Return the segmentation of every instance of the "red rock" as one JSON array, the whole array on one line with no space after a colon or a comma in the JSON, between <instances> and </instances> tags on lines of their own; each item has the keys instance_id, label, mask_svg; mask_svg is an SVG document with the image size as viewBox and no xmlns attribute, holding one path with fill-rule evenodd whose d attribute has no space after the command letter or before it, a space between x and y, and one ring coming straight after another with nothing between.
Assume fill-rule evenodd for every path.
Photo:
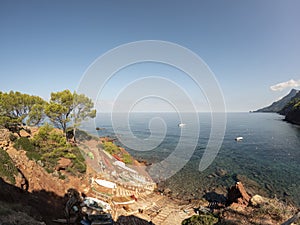
<instances>
[{"instance_id":1,"label":"red rock","mask_svg":"<svg viewBox=\"0 0 300 225\"><path fill-rule=\"evenodd\" d=\"M68 167L72 164L72 161L70 159L64 158L60 158L59 162L58 160L58 165L56 166L56 170L66 169Z\"/></svg>"},{"instance_id":2,"label":"red rock","mask_svg":"<svg viewBox=\"0 0 300 225\"><path fill-rule=\"evenodd\" d=\"M235 182L237 183L228 190L227 199L227 204L230 205L234 203L236 203L240 205L246 206L248 205L251 198L251 197L246 191L242 183L240 182Z\"/></svg>"}]
</instances>

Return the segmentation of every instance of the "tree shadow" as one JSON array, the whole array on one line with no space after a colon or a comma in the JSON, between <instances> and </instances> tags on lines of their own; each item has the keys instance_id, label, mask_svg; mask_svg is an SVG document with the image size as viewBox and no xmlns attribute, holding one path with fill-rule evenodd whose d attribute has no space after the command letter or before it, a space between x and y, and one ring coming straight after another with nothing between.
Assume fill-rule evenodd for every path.
<instances>
[{"instance_id":1,"label":"tree shadow","mask_svg":"<svg viewBox=\"0 0 300 225\"><path fill-rule=\"evenodd\" d=\"M38 221L42 221L49 225L53 225L58 224L51 220L58 218L64 218L64 206L68 198L56 195L54 192L50 192L43 190L39 191L35 191L31 193L27 191L17 187L5 182L1 177L0 180L0 201L6 203L6 205L18 205L18 211L23 212L30 216Z\"/></svg>"},{"instance_id":2,"label":"tree shadow","mask_svg":"<svg viewBox=\"0 0 300 225\"><path fill-rule=\"evenodd\" d=\"M44 190L29 192L6 182L0 177L0 205L4 204L9 207L12 206L14 207L17 206L17 211L22 212L26 214L34 219L38 221L44 222L48 225L56 225L58 224L52 220L59 219L65 219L65 206L69 198L68 198L67 194L63 197L51 192ZM114 225L156 225L151 222L132 215L130 216L120 216Z\"/></svg>"},{"instance_id":3,"label":"tree shadow","mask_svg":"<svg viewBox=\"0 0 300 225\"><path fill-rule=\"evenodd\" d=\"M115 225L130 225L128 224L133 225L156 225L150 221L145 220L135 216L131 215L132 216L120 216L116 222L115 221Z\"/></svg>"},{"instance_id":4,"label":"tree shadow","mask_svg":"<svg viewBox=\"0 0 300 225\"><path fill-rule=\"evenodd\" d=\"M203 197L209 202L208 209L209 207L212 212L214 209L218 209L222 207L226 204L227 199L223 194L219 194L213 191L206 193Z\"/></svg>"}]
</instances>

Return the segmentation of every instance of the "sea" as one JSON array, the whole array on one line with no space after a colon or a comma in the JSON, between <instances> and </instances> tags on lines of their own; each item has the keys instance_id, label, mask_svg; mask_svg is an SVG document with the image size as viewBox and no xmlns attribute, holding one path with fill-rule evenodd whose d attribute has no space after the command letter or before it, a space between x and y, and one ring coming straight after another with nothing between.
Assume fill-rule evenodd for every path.
<instances>
[{"instance_id":1,"label":"sea","mask_svg":"<svg viewBox=\"0 0 300 225\"><path fill-rule=\"evenodd\" d=\"M81 128L91 134L99 136L108 136L114 139L117 144L123 147L138 160L144 160L149 164L148 168L151 176L159 182L159 187L168 188L174 197L186 199L198 198L211 191L224 194L227 188L231 186L238 180L242 181L251 194L259 194L269 197L275 197L300 207L300 127L283 121L284 117L274 113L228 113L216 116L210 113L187 113L183 114L159 112L151 113L133 112L129 114L122 113L118 114L99 113L95 119L82 124ZM209 155L209 163L206 168L199 169L200 162L205 159L205 155ZM222 118L219 129L213 130L218 124L218 117ZM235 137L243 137L243 141L236 141Z\"/></svg>"}]
</instances>

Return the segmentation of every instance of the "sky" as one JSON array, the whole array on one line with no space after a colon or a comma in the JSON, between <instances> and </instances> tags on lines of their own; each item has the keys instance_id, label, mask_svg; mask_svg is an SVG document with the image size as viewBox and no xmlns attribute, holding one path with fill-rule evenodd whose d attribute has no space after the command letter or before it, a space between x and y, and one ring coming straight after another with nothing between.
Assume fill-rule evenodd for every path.
<instances>
[{"instance_id":1,"label":"sky","mask_svg":"<svg viewBox=\"0 0 300 225\"><path fill-rule=\"evenodd\" d=\"M169 1L112 0L108 1L49 1L43 0L32 1L0 0L0 90L5 92L12 90L40 96L49 100L50 93L66 89L77 90L92 63L112 49L128 43L146 40L156 40L174 43L188 49L201 58L211 71L222 93L227 111L234 112L254 110L268 105L286 94L293 88L300 88L300 0L253 0ZM183 91L178 94L178 100L175 104L186 104L182 95L187 94L196 106L197 111L209 111L210 102L214 96L208 96L205 90L196 85L185 72L168 65L152 62L147 62L128 66L117 71L105 84L98 94L95 107L104 111L111 110L116 99L123 91L140 78L159 77L177 85L176 87ZM134 107L140 111L157 110L173 110L167 95L163 99L158 96L143 98L143 93L130 89L128 97L139 97ZM167 90L164 82L144 84L142 90L155 86L158 90ZM108 76L100 71L98 76Z\"/></svg>"}]
</instances>

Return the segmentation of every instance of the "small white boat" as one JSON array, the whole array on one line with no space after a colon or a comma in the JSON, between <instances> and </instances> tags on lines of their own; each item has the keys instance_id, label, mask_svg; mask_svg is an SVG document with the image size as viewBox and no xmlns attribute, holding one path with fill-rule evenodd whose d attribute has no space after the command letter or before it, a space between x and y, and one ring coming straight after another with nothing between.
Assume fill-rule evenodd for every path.
<instances>
[{"instance_id":1,"label":"small white boat","mask_svg":"<svg viewBox=\"0 0 300 225\"><path fill-rule=\"evenodd\" d=\"M243 137L239 136L241 137L237 137L236 136L235 141L242 141L243 139Z\"/></svg>"},{"instance_id":2,"label":"small white boat","mask_svg":"<svg viewBox=\"0 0 300 225\"><path fill-rule=\"evenodd\" d=\"M180 123L179 122L178 127L183 127L187 124L181 123Z\"/></svg>"}]
</instances>

